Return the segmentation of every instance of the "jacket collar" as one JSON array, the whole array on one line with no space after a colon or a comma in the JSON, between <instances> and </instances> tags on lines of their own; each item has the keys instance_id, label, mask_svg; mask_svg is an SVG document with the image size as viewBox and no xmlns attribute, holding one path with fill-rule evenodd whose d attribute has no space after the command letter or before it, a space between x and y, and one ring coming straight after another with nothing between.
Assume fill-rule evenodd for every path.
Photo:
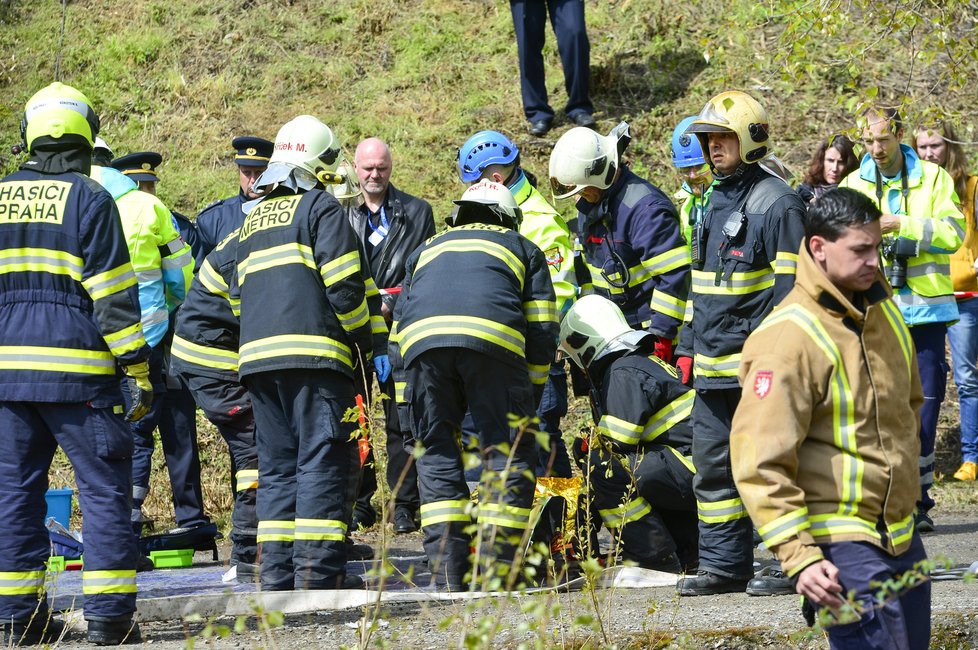
<instances>
[{"instance_id":1,"label":"jacket collar","mask_svg":"<svg viewBox=\"0 0 978 650\"><path fill-rule=\"evenodd\" d=\"M515 180L509 187L510 190L513 195L517 205L520 205L529 198L532 193L533 188L522 169L518 169Z\"/></svg>"},{"instance_id":2,"label":"jacket collar","mask_svg":"<svg viewBox=\"0 0 978 650\"><path fill-rule=\"evenodd\" d=\"M20 169L34 171L49 174L60 174L70 172L76 172L90 177L91 171L91 150L70 144L64 145L55 142L36 147L31 152L30 158L20 166Z\"/></svg>"},{"instance_id":3,"label":"jacket collar","mask_svg":"<svg viewBox=\"0 0 978 650\"><path fill-rule=\"evenodd\" d=\"M854 295L851 301L828 278L812 257L804 241L799 249L799 259L796 280L796 285L820 305L844 318L849 317L861 324L865 318L865 309L892 297L892 292L881 271L877 270L875 283L867 290Z\"/></svg>"},{"instance_id":4,"label":"jacket collar","mask_svg":"<svg viewBox=\"0 0 978 650\"><path fill-rule=\"evenodd\" d=\"M904 167L901 173L907 173L908 183L908 187L915 187L921 183L922 175L922 167L920 159L914 150L907 145L901 144L900 149L904 157ZM865 181L872 184L876 184L876 171L877 167L875 162L869 154L865 154L860 164L859 171L859 177ZM899 175L894 179L888 179L891 181L900 179ZM888 180L884 178L884 183Z\"/></svg>"}]
</instances>

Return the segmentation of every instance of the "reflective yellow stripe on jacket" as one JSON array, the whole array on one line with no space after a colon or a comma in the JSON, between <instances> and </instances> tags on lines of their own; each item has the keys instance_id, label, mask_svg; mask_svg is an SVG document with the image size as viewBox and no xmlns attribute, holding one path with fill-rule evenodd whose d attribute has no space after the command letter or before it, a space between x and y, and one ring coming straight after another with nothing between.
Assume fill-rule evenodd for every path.
<instances>
[{"instance_id":1,"label":"reflective yellow stripe on jacket","mask_svg":"<svg viewBox=\"0 0 978 650\"><path fill-rule=\"evenodd\" d=\"M719 286L716 282L716 273L711 271L692 270L692 293L716 295L745 295L765 290L773 286L775 281L775 271L769 268L746 272L736 272L722 275Z\"/></svg>"},{"instance_id":2,"label":"reflective yellow stripe on jacket","mask_svg":"<svg viewBox=\"0 0 978 650\"><path fill-rule=\"evenodd\" d=\"M172 343L171 354L189 363L204 367L222 370L237 371L238 367L238 354L233 351L199 345L175 335Z\"/></svg>"},{"instance_id":3,"label":"reflective yellow stripe on jacket","mask_svg":"<svg viewBox=\"0 0 978 650\"><path fill-rule=\"evenodd\" d=\"M652 442L663 433L690 416L695 396L694 391L688 391L652 415L644 425L637 424L609 415L604 415L599 419L598 428L599 434L627 445L634 445Z\"/></svg>"},{"instance_id":4,"label":"reflective yellow stripe on jacket","mask_svg":"<svg viewBox=\"0 0 978 650\"><path fill-rule=\"evenodd\" d=\"M290 242L285 244L258 251L254 251L238 263L239 285L244 285L247 275L271 268L293 264L300 264L317 271L311 247L295 242Z\"/></svg>"},{"instance_id":5,"label":"reflective yellow stripe on jacket","mask_svg":"<svg viewBox=\"0 0 978 650\"><path fill-rule=\"evenodd\" d=\"M842 497L838 510L839 515L851 517L858 512L858 505L862 498L862 478L864 470L864 462L857 451L854 416L854 404L849 380L838 348L818 319L800 305L793 304L781 309L776 309L755 331L760 331L777 323L789 320L806 333L828 358L833 368L829 383L836 415L833 425L835 443L842 453ZM817 535L813 517L812 534Z\"/></svg>"},{"instance_id":6,"label":"reflective yellow stripe on jacket","mask_svg":"<svg viewBox=\"0 0 978 650\"><path fill-rule=\"evenodd\" d=\"M116 362L112 352L35 346L0 346L0 370L30 370L102 375L112 375L116 373Z\"/></svg>"},{"instance_id":7,"label":"reflective yellow stripe on jacket","mask_svg":"<svg viewBox=\"0 0 978 650\"><path fill-rule=\"evenodd\" d=\"M494 321L477 317L458 315L448 315L425 318L413 323L397 333L397 340L401 347L401 354L405 355L413 344L430 336L455 335L467 336L490 342L522 357L525 353L525 338L518 330Z\"/></svg>"},{"instance_id":8,"label":"reflective yellow stripe on jacket","mask_svg":"<svg viewBox=\"0 0 978 650\"><path fill-rule=\"evenodd\" d=\"M247 363L277 357L300 356L326 357L338 360L353 368L351 349L343 343L325 336L289 334L268 337L249 342L242 345L239 352L239 365L243 367Z\"/></svg>"}]
</instances>

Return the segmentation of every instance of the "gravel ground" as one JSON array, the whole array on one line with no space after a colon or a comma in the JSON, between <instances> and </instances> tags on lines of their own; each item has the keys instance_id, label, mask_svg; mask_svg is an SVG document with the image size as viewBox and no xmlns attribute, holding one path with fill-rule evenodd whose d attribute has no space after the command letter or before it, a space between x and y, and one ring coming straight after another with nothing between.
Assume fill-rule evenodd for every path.
<instances>
[{"instance_id":1,"label":"gravel ground","mask_svg":"<svg viewBox=\"0 0 978 650\"><path fill-rule=\"evenodd\" d=\"M751 597L741 594L679 599L671 587L639 589L600 590L592 594L584 592L496 598L464 603L385 604L377 614L377 623L367 645L401 648L516 647L523 642L548 647L763 648L828 648L821 633L805 629L796 597ZM248 617L235 632L235 619L200 622L173 621L142 624L144 640L157 649L186 648L188 642L218 648L258 648L357 647L358 622L365 613L358 609L287 616L281 625L262 631L256 617ZM934 648L978 648L978 584L958 580L933 582ZM978 517L973 510L934 511L937 532L923 537L930 557L945 556L965 566L978 559ZM403 550L420 549L420 533L395 538L396 547ZM361 535L363 541L376 541L378 534L374 531ZM83 642L67 641L61 647L87 647ZM771 556L760 550L756 558L762 561ZM596 623L594 600L602 623Z\"/></svg>"}]
</instances>

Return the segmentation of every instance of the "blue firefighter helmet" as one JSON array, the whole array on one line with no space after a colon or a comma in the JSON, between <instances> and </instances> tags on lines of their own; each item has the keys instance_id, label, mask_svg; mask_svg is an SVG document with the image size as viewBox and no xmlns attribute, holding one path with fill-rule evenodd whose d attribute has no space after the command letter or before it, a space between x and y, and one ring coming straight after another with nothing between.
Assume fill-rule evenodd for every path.
<instances>
[{"instance_id":1,"label":"blue firefighter helmet","mask_svg":"<svg viewBox=\"0 0 978 650\"><path fill-rule=\"evenodd\" d=\"M470 137L458 151L457 163L459 178L465 183L473 183L479 180L486 167L494 164L509 165L518 160L519 150L511 140L501 133L490 130L483 130Z\"/></svg>"},{"instance_id":2,"label":"blue firefighter helmet","mask_svg":"<svg viewBox=\"0 0 978 650\"><path fill-rule=\"evenodd\" d=\"M706 162L699 140L694 134L687 134L686 131L698 116L690 116L683 119L674 130L672 136L672 160L675 168L686 168L701 165Z\"/></svg>"}]
</instances>

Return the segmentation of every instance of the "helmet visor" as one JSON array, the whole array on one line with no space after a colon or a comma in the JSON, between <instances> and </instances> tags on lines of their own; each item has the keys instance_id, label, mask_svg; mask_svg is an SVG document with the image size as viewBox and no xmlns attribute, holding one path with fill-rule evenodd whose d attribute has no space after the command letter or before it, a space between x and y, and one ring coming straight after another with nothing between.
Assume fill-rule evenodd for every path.
<instances>
[{"instance_id":1,"label":"helmet visor","mask_svg":"<svg viewBox=\"0 0 978 650\"><path fill-rule=\"evenodd\" d=\"M712 102L708 102L695 120L685 132L688 133L726 131L734 131L727 117L717 111Z\"/></svg>"},{"instance_id":2,"label":"helmet visor","mask_svg":"<svg viewBox=\"0 0 978 650\"><path fill-rule=\"evenodd\" d=\"M584 186L574 185L567 185L562 183L555 177L550 177L551 189L555 200L565 199L574 196L584 189Z\"/></svg>"}]
</instances>

